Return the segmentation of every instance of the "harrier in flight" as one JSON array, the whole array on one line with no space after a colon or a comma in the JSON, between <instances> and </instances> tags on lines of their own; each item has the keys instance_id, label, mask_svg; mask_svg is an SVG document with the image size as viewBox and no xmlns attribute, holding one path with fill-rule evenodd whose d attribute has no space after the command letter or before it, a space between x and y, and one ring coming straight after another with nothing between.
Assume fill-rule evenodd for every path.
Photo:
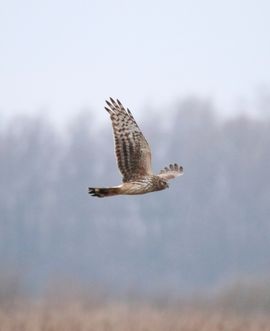
<instances>
[{"instance_id":1,"label":"harrier in flight","mask_svg":"<svg viewBox=\"0 0 270 331\"><path fill-rule=\"evenodd\" d=\"M169 187L168 180L172 179L183 174L183 167L176 164L170 164L169 167L165 167L158 175L153 175L151 164L151 150L146 140L138 126L129 109L125 109L119 100L115 101L110 97L110 101L106 101L108 107L104 107L111 117L115 143L115 151L119 169L123 177L121 185L107 188L97 188L89 187L88 192L93 196L100 197L107 197L117 195L135 195L148 193L163 190Z\"/></svg>"}]
</instances>

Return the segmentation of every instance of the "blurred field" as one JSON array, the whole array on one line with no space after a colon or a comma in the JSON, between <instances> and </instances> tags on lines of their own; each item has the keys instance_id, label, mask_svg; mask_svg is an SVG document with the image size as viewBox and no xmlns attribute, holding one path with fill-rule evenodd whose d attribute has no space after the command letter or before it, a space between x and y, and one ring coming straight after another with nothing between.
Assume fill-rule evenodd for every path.
<instances>
[{"instance_id":1,"label":"blurred field","mask_svg":"<svg viewBox=\"0 0 270 331\"><path fill-rule=\"evenodd\" d=\"M72 282L68 282L64 279L52 282L45 291L38 296L29 296L18 283L17 278L8 273L8 277L0 283L0 331L117 331L226 331L270 331L270 302L269 281L255 281L240 279L214 293L202 293L187 297L181 296L160 295L149 297L145 293L131 292L117 297L97 286L90 288Z\"/></svg>"},{"instance_id":2,"label":"blurred field","mask_svg":"<svg viewBox=\"0 0 270 331\"><path fill-rule=\"evenodd\" d=\"M257 314L253 315L237 315L232 312L223 312L213 309L195 309L179 307L160 308L149 305L119 304L104 304L100 306L93 307L74 302L75 303L52 305L44 304L27 305L23 305L14 309L4 309L0 310L0 331L59 331L63 330L68 331L136 331L158 331L169 330L194 331L202 330L209 331L249 331L270 330L270 316Z\"/></svg>"}]
</instances>

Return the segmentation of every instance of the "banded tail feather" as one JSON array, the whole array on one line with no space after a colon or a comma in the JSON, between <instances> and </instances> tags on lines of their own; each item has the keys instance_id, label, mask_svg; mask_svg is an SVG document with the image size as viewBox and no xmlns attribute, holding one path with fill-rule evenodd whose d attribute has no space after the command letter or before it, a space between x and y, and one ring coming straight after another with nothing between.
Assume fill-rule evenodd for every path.
<instances>
[{"instance_id":1,"label":"banded tail feather","mask_svg":"<svg viewBox=\"0 0 270 331\"><path fill-rule=\"evenodd\" d=\"M99 198L112 196L120 194L119 187L103 188L93 188L89 187L88 189L88 193L92 195L92 196L99 197Z\"/></svg>"}]
</instances>

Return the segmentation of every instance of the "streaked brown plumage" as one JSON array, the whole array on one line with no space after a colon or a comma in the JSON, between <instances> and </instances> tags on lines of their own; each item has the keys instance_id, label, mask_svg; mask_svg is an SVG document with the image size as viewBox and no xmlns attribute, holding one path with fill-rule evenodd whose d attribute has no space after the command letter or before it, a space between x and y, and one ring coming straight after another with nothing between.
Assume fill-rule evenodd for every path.
<instances>
[{"instance_id":1,"label":"streaked brown plumage","mask_svg":"<svg viewBox=\"0 0 270 331\"><path fill-rule=\"evenodd\" d=\"M143 194L151 192L158 191L168 188L169 186L167 181L183 174L183 167L176 164L166 167L157 175L153 175L151 164L151 150L146 140L138 126L129 109L125 109L119 100L115 101L110 97L110 101L106 101L108 107L104 107L110 115L112 123L115 143L115 151L120 172L123 175L122 184L118 186L105 188L97 188L89 187L89 195L100 197L107 197L115 195L130 195Z\"/></svg>"}]
</instances>

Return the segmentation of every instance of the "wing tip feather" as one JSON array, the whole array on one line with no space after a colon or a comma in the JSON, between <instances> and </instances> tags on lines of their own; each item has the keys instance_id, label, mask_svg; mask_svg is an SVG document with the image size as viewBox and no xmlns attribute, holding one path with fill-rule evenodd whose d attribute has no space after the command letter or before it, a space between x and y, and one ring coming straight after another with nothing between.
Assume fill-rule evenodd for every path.
<instances>
[{"instance_id":1,"label":"wing tip feather","mask_svg":"<svg viewBox=\"0 0 270 331\"><path fill-rule=\"evenodd\" d=\"M183 166L180 166L176 163L172 164L169 164L169 167L163 167L165 168L161 170L159 174L163 176L165 178L170 179L174 178L183 174Z\"/></svg>"}]
</instances>

